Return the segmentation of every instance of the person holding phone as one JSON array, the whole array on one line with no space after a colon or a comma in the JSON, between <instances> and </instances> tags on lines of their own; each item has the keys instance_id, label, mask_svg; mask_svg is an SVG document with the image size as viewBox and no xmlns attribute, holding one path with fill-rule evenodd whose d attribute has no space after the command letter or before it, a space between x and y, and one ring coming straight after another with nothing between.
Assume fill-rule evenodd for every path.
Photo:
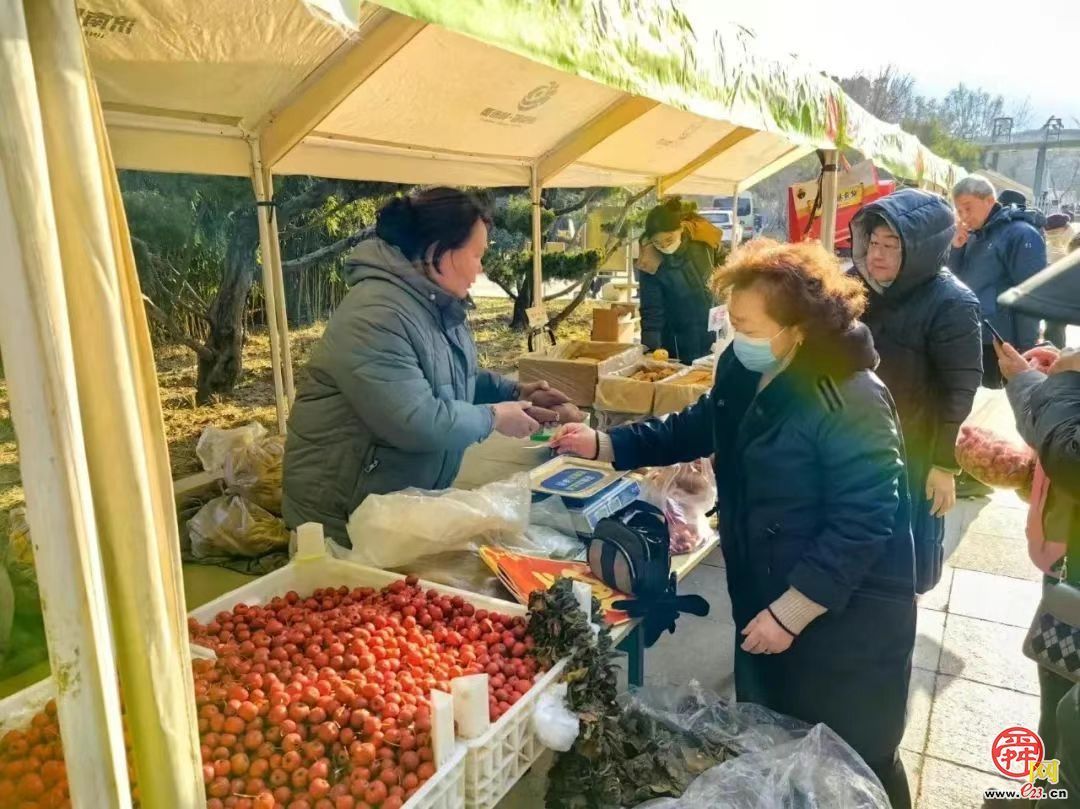
<instances>
[{"instance_id":1,"label":"person holding phone","mask_svg":"<svg viewBox=\"0 0 1080 809\"><path fill-rule=\"evenodd\" d=\"M868 306L861 319L869 327L881 359L877 371L893 395L900 418L906 448L916 560L916 589L921 593L932 589L940 579L944 558L944 516L956 505L959 468L954 447L960 426L970 413L982 376L982 344L979 301L945 266L955 229L954 213L942 197L916 189L902 189L864 207L851 222L854 270L867 288Z\"/></svg>"},{"instance_id":2,"label":"person holding phone","mask_svg":"<svg viewBox=\"0 0 1080 809\"><path fill-rule=\"evenodd\" d=\"M999 307L997 297L1007 289L1022 283L1047 265L1046 241L1040 229L1045 221L1038 212L1012 205L1004 205L997 200L994 185L983 177L973 174L962 179L952 191L958 217L962 224L962 231L954 240L948 264L950 268L977 296L983 315L1007 341L1023 353L1036 345L1040 329L1040 319ZM989 330L983 333L983 386L990 388L1002 388L1003 384Z\"/></svg>"}]
</instances>

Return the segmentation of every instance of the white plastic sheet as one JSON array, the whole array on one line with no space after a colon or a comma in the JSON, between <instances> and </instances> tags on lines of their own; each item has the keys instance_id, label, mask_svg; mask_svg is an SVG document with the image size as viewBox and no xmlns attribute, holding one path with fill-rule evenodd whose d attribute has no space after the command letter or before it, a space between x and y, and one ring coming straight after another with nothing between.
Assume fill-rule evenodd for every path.
<instances>
[{"instance_id":1,"label":"white plastic sheet","mask_svg":"<svg viewBox=\"0 0 1080 809\"><path fill-rule=\"evenodd\" d=\"M728 809L813 809L817 807L843 807L847 809L888 809L889 803L879 781L862 759L834 732L822 724L812 726L754 704L729 702L691 682L687 687L642 688L623 698L624 707L649 715L669 728L715 744L723 744L738 755L700 774L680 797L659 799L640 804L638 809L696 809L713 806Z\"/></svg>"}]
</instances>

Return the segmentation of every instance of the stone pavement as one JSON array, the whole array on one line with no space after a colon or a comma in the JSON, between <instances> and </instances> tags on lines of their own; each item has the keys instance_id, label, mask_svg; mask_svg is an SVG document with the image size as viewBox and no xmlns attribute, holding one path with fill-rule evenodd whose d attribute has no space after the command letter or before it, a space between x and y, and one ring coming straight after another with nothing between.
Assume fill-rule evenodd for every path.
<instances>
[{"instance_id":1,"label":"stone pavement","mask_svg":"<svg viewBox=\"0 0 1080 809\"><path fill-rule=\"evenodd\" d=\"M961 502L947 521L947 566L939 586L919 599L917 641L907 723L902 750L918 809L967 809L981 806L985 788L1010 783L996 772L990 756L991 742L1000 731L1015 724L1035 729L1039 710L1036 665L1022 655L1021 644L1040 597L1039 575L1026 556L1025 505L1012 493L999 493L988 499ZM684 684L692 678L725 695L732 695L732 666L735 631L726 590L722 556L717 552L686 579L682 591L704 595L712 606L709 618L681 617L677 635L666 635L646 654L646 679L649 684ZM1003 394L981 391L973 420L1003 433L1012 433L1011 415ZM542 765L515 788L500 806L505 809L543 806Z\"/></svg>"}]
</instances>

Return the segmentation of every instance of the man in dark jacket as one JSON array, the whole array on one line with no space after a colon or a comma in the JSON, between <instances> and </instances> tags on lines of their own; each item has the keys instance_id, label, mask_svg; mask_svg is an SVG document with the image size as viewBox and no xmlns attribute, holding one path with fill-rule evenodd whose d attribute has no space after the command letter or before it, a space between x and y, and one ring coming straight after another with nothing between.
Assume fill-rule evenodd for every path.
<instances>
[{"instance_id":1,"label":"man in dark jacket","mask_svg":"<svg viewBox=\"0 0 1080 809\"><path fill-rule=\"evenodd\" d=\"M652 209L647 217L641 257L638 263L642 325L642 344L650 350L664 348L670 356L688 363L710 353L713 338L708 331L708 318L713 302L708 290L709 280L716 266L720 231L701 219L694 228L687 227L681 201L675 198ZM714 235L713 244L706 238Z\"/></svg>"},{"instance_id":2,"label":"man in dark jacket","mask_svg":"<svg viewBox=\"0 0 1080 809\"><path fill-rule=\"evenodd\" d=\"M958 228L948 266L978 297L984 318L989 320L1005 340L1024 352L1035 345L1038 339L1040 323L1038 319L999 308L997 298L1003 291L1024 281L1046 266L1046 247L1043 235L1033 223L1036 213L1013 206L1005 207L996 201L994 186L982 176L968 175L954 187L953 197L962 227ZM983 382L986 387L1001 388L1003 383L997 365L990 330L983 330Z\"/></svg>"},{"instance_id":3,"label":"man in dark jacket","mask_svg":"<svg viewBox=\"0 0 1080 809\"><path fill-rule=\"evenodd\" d=\"M957 464L954 447L960 426L969 414L982 376L982 345L979 301L945 266L955 228L953 212L943 198L917 189L903 189L863 208L851 222L854 263L869 292L868 305L862 321L870 328L881 360L877 372L889 388L896 403L906 447L916 558L916 586L919 593L932 589L940 578L943 559L944 515L955 505Z\"/></svg>"}]
</instances>

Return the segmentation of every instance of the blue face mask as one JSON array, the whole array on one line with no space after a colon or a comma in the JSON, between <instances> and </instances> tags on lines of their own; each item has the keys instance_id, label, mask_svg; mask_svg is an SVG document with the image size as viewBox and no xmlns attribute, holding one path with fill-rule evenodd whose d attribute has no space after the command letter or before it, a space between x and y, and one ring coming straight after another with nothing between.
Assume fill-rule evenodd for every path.
<instances>
[{"instance_id":1,"label":"blue face mask","mask_svg":"<svg viewBox=\"0 0 1080 809\"><path fill-rule=\"evenodd\" d=\"M756 338L747 336L740 332L735 332L733 340L733 350L736 357L744 367L751 371L764 374L775 371L779 366L781 361L772 352L772 342L787 329L783 329L771 338Z\"/></svg>"}]
</instances>

